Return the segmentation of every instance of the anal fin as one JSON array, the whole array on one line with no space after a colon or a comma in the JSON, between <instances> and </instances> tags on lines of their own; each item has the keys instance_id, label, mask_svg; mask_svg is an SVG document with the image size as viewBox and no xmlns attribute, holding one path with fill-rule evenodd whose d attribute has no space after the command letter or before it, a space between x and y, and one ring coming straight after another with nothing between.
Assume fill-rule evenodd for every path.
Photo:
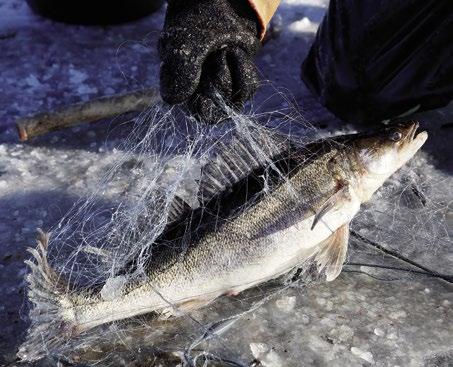
<instances>
[{"instance_id":1,"label":"anal fin","mask_svg":"<svg viewBox=\"0 0 453 367\"><path fill-rule=\"evenodd\" d=\"M196 310L205 306L211 303L216 297L210 298L196 298L188 300L174 306L170 306L164 309L159 312L159 319L167 319L173 317L178 317Z\"/></svg>"},{"instance_id":2,"label":"anal fin","mask_svg":"<svg viewBox=\"0 0 453 367\"><path fill-rule=\"evenodd\" d=\"M346 256L349 238L349 222L340 227L329 237L320 244L318 252L315 255L315 260L318 266L318 271L321 272L325 268L326 278L327 281L331 281L338 277L342 269L342 266L346 258Z\"/></svg>"}]
</instances>

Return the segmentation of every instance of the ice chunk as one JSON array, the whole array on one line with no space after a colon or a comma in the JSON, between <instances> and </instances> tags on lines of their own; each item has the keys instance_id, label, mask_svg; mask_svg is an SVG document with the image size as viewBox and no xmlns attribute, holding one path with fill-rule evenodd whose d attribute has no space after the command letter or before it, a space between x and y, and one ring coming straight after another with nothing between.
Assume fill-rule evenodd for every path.
<instances>
[{"instance_id":1,"label":"ice chunk","mask_svg":"<svg viewBox=\"0 0 453 367\"><path fill-rule=\"evenodd\" d=\"M83 83L87 78L88 80L88 76L85 72L70 68L68 72L69 72L69 81L74 84L79 84Z\"/></svg>"},{"instance_id":2,"label":"ice chunk","mask_svg":"<svg viewBox=\"0 0 453 367\"><path fill-rule=\"evenodd\" d=\"M262 366L267 367L279 367L283 366L283 362L280 356L270 347L263 343L251 343L250 348L254 357L259 360Z\"/></svg>"},{"instance_id":3,"label":"ice chunk","mask_svg":"<svg viewBox=\"0 0 453 367\"><path fill-rule=\"evenodd\" d=\"M289 25L288 28L291 32L298 33L315 33L317 29L318 25L316 23L312 23L307 17L305 17L300 20L294 22Z\"/></svg>"},{"instance_id":4,"label":"ice chunk","mask_svg":"<svg viewBox=\"0 0 453 367\"><path fill-rule=\"evenodd\" d=\"M110 301L121 296L123 293L124 288L127 283L127 277L125 276L118 276L111 278L107 279L106 283L104 285L100 293L102 298L107 301Z\"/></svg>"},{"instance_id":5,"label":"ice chunk","mask_svg":"<svg viewBox=\"0 0 453 367\"><path fill-rule=\"evenodd\" d=\"M281 298L276 301L276 306L280 309L285 312L289 312L294 309L296 302L296 297L292 296L286 296Z\"/></svg>"},{"instance_id":6,"label":"ice chunk","mask_svg":"<svg viewBox=\"0 0 453 367\"><path fill-rule=\"evenodd\" d=\"M356 347L351 347L351 352L358 357L370 363L374 363L374 361L372 353L363 350Z\"/></svg>"},{"instance_id":7,"label":"ice chunk","mask_svg":"<svg viewBox=\"0 0 453 367\"><path fill-rule=\"evenodd\" d=\"M199 206L198 198L199 182L201 175L201 164L196 159L184 157L175 157L167 162L161 177L159 179L159 185L162 187L176 187L175 195L185 201L188 205L194 209Z\"/></svg>"},{"instance_id":8,"label":"ice chunk","mask_svg":"<svg viewBox=\"0 0 453 367\"><path fill-rule=\"evenodd\" d=\"M374 330L374 334L378 336L384 336L385 334L385 333L382 329L378 328L375 328Z\"/></svg>"}]
</instances>

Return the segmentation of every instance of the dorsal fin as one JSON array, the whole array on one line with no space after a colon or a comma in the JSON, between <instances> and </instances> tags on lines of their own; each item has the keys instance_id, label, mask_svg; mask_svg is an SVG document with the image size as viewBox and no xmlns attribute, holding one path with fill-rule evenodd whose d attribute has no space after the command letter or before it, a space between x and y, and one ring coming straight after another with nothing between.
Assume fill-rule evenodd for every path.
<instances>
[{"instance_id":1,"label":"dorsal fin","mask_svg":"<svg viewBox=\"0 0 453 367\"><path fill-rule=\"evenodd\" d=\"M288 138L264 128L257 128L253 135L249 133L247 139L242 137L237 134L226 143L222 142L217 143L217 147L211 157L202 167L199 183L198 197L199 205L202 206L218 194L227 190L259 167L272 164L272 158L282 153L289 148L291 144ZM170 207L167 223L170 224L178 220L191 207L179 197L176 196Z\"/></svg>"}]
</instances>

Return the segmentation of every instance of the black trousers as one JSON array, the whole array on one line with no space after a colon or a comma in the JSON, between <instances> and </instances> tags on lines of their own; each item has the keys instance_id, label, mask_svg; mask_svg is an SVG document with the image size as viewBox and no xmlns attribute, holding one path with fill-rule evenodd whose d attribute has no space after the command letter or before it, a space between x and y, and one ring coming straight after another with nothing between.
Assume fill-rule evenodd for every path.
<instances>
[{"instance_id":1,"label":"black trousers","mask_svg":"<svg viewBox=\"0 0 453 367\"><path fill-rule=\"evenodd\" d=\"M439 107L447 104L453 97L453 0L331 0L328 11L318 30L315 40L302 66L302 78L309 88L320 97L320 102L345 121L356 122L375 122L396 116L417 106L422 110Z\"/></svg>"}]
</instances>

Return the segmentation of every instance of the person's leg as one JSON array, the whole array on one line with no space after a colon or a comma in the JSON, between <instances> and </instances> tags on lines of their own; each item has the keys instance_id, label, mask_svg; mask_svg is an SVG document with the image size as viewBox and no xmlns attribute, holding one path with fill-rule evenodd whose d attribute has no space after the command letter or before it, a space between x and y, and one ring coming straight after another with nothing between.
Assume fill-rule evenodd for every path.
<instances>
[{"instance_id":1,"label":"person's leg","mask_svg":"<svg viewBox=\"0 0 453 367\"><path fill-rule=\"evenodd\" d=\"M319 96L321 102L339 117L346 121L355 122L374 122L394 117L418 106L420 110L443 106L453 99L453 1L449 0L331 0L328 12L320 26L314 42L302 66L302 78L309 88Z\"/></svg>"}]
</instances>

